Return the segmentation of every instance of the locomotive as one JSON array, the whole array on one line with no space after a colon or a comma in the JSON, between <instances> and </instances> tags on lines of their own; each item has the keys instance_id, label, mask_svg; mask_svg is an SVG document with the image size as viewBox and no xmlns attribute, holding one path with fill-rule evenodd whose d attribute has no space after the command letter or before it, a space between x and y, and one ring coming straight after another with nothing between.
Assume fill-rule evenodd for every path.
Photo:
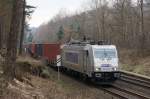
<instances>
[{"instance_id":1,"label":"locomotive","mask_svg":"<svg viewBox=\"0 0 150 99\"><path fill-rule=\"evenodd\" d=\"M85 43L76 43L68 44L64 45L61 49L61 65L62 67L67 69L72 70L81 74L82 75L83 75L82 77L86 79L89 78L95 81L103 82L114 81L120 77L120 75L118 63L118 57L117 50L115 45L106 45L92 44L84 42Z\"/></svg>"}]
</instances>

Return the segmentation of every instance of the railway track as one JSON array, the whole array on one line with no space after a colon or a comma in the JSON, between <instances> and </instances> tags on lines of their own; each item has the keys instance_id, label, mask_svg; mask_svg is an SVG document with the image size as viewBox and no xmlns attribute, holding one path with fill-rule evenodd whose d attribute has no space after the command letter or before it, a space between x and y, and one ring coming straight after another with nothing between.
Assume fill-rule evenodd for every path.
<instances>
[{"instance_id":1,"label":"railway track","mask_svg":"<svg viewBox=\"0 0 150 99\"><path fill-rule=\"evenodd\" d=\"M104 88L102 89L113 95L119 98L124 99L150 99L150 78L136 74L128 72L122 71L121 79L112 84L112 87L108 88Z\"/></svg>"},{"instance_id":2,"label":"railway track","mask_svg":"<svg viewBox=\"0 0 150 99\"><path fill-rule=\"evenodd\" d=\"M148 77L147 77L133 73L122 71L121 74L122 72L121 79L119 80L126 82L127 83L134 84L134 85L142 87L150 90L150 78Z\"/></svg>"},{"instance_id":3,"label":"railway track","mask_svg":"<svg viewBox=\"0 0 150 99\"><path fill-rule=\"evenodd\" d=\"M150 99L150 97L148 96L146 96L143 94L138 93L132 90L126 89L122 87L122 88L118 86L114 85L112 87L108 88L102 88L103 90L113 95L114 96L115 96L121 99Z\"/></svg>"},{"instance_id":4,"label":"railway track","mask_svg":"<svg viewBox=\"0 0 150 99\"><path fill-rule=\"evenodd\" d=\"M113 97L115 99L114 97L116 97L120 99L150 99L150 98L141 94L135 93L129 90L125 90L122 88L114 86L113 86L109 88L100 88L100 89L105 91L106 92L112 95Z\"/></svg>"},{"instance_id":5,"label":"railway track","mask_svg":"<svg viewBox=\"0 0 150 99\"><path fill-rule=\"evenodd\" d=\"M140 75L137 76L135 73L134 76L132 74L126 73L124 71L124 74L123 72L120 80L118 80L110 86L103 86L97 85L93 87L100 89L98 90L103 90L104 92L112 95L112 99L116 99L116 97L120 99L150 99L150 85L147 84L149 84L149 80L147 77L147 79L143 77L138 76ZM90 85L90 87L92 86L94 85ZM138 77L134 77L135 76L136 76Z\"/></svg>"},{"instance_id":6,"label":"railway track","mask_svg":"<svg viewBox=\"0 0 150 99\"><path fill-rule=\"evenodd\" d=\"M84 83L88 85L86 86L92 87L99 88L97 89L102 90L107 93L112 95L113 98L111 99L116 99L115 97L119 98L120 99L150 99L150 79L146 77L143 77L143 76L132 73L121 71L122 75L121 74L121 79L120 79L115 82L110 86L109 87L104 86L104 87L99 85L93 86L91 83L90 85L86 83ZM78 79L75 80L79 80L80 83L80 80Z\"/></svg>"}]
</instances>

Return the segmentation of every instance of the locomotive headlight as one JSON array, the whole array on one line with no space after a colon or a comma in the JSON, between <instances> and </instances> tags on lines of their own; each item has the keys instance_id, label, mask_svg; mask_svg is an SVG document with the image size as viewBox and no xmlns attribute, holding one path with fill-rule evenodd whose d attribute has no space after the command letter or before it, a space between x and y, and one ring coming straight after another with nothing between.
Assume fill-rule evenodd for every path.
<instances>
[{"instance_id":1,"label":"locomotive headlight","mask_svg":"<svg viewBox=\"0 0 150 99\"><path fill-rule=\"evenodd\" d=\"M96 71L101 71L101 68L96 68Z\"/></svg>"},{"instance_id":2,"label":"locomotive headlight","mask_svg":"<svg viewBox=\"0 0 150 99\"><path fill-rule=\"evenodd\" d=\"M99 68L96 68L96 71L99 71Z\"/></svg>"},{"instance_id":3,"label":"locomotive headlight","mask_svg":"<svg viewBox=\"0 0 150 99\"><path fill-rule=\"evenodd\" d=\"M98 68L96 68L96 71L98 71Z\"/></svg>"}]
</instances>

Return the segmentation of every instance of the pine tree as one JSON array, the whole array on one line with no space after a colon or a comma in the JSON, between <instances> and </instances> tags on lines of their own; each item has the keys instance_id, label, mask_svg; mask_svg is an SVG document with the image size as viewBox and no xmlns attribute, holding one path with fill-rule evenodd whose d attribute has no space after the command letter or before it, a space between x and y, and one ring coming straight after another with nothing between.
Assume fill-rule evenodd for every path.
<instances>
[{"instance_id":1,"label":"pine tree","mask_svg":"<svg viewBox=\"0 0 150 99\"><path fill-rule=\"evenodd\" d=\"M64 36L64 29L62 25L61 27L60 25L59 30L57 34L58 39L61 40Z\"/></svg>"}]
</instances>

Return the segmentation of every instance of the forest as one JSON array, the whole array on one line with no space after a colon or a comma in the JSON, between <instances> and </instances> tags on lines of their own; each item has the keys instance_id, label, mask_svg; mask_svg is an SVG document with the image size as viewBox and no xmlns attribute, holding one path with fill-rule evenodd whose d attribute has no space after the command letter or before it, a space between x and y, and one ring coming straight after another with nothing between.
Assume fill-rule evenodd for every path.
<instances>
[{"instance_id":1,"label":"forest","mask_svg":"<svg viewBox=\"0 0 150 99\"><path fill-rule=\"evenodd\" d=\"M39 27L36 30L36 34L35 34L32 42L38 43L49 42L61 42L65 43L69 41L70 41L70 39L82 40L84 36L89 39L92 40L98 41L99 40L103 40L109 43L110 44L114 44L118 46L118 48L127 49L132 49L138 52L142 52L142 53L146 52L150 49L149 45L150 39L150 27L149 29L150 23L150 1L148 0L112 0L111 2L106 0L89 0L89 2L84 4L83 5L82 9L74 14L69 14L66 9L62 9L53 19L48 22L43 24Z\"/></svg>"}]
</instances>

